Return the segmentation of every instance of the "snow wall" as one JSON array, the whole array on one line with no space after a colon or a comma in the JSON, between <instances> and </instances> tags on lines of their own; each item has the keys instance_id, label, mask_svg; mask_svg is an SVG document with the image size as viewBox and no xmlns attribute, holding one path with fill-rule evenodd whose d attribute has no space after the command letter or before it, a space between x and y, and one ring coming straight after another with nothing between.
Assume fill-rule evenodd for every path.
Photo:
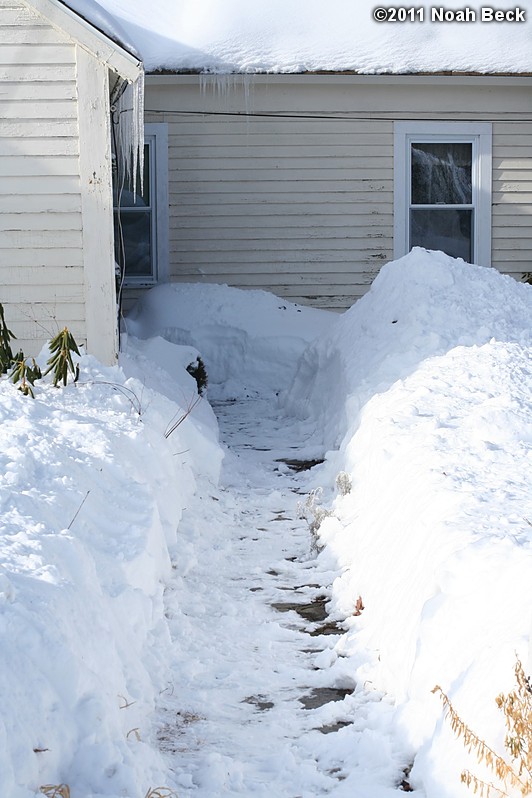
<instances>
[{"instance_id":1,"label":"snow wall","mask_svg":"<svg viewBox=\"0 0 532 798\"><path fill-rule=\"evenodd\" d=\"M483 768L453 735L439 699L431 692L437 684L450 696L462 718L496 750L504 754L505 719L494 703L497 694L513 689L516 654L532 674L529 646L532 616L532 502L530 483L532 432L532 361L531 356L532 288L492 270L463 263L441 254L418 249L383 268L368 294L335 322L329 331L305 351L292 388L282 397L286 414L300 418L303 436L312 434L330 453L313 480L333 493L336 473L344 471L343 492L330 501L331 514L319 528L320 557L338 572L332 588L332 612L350 630L331 650L331 657L351 657L360 686L386 694L394 702L394 733L414 762L409 782L429 798L455 798L471 794L459 780L463 767L493 782L493 773ZM365 609L356 611L359 596Z\"/></svg>"},{"instance_id":2,"label":"snow wall","mask_svg":"<svg viewBox=\"0 0 532 798\"><path fill-rule=\"evenodd\" d=\"M163 590L176 550L176 533L182 510L195 488L198 474L216 483L222 458L215 419L207 403L200 404L167 439L165 433L197 397L195 381L184 369L198 354L162 340L136 343L130 340L120 368L103 368L91 357L82 357L80 382L58 390L40 381L35 388L36 399L25 397L7 380L0 381L0 499L3 507L0 528L0 706L0 794L14 798L34 798L42 785L68 783L72 795L143 798L149 789L165 783L166 768L152 738L151 719L158 693L168 687L169 635L164 615Z\"/></svg>"}]
</instances>

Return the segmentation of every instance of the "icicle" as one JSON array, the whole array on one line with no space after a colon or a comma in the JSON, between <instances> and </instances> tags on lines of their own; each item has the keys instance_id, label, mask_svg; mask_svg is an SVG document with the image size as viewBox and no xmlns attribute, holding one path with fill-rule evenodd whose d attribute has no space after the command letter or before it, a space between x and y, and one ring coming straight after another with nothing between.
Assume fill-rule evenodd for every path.
<instances>
[{"instance_id":1,"label":"icicle","mask_svg":"<svg viewBox=\"0 0 532 798\"><path fill-rule=\"evenodd\" d=\"M201 95L206 96L208 89L213 95L224 98L228 97L231 93L236 94L240 89L243 93L245 114L251 112L250 104L251 94L250 90L253 85L253 75L245 73L201 73L199 76L199 86Z\"/></svg>"},{"instance_id":2,"label":"icicle","mask_svg":"<svg viewBox=\"0 0 532 798\"><path fill-rule=\"evenodd\" d=\"M126 184L132 185L135 198L136 195L137 171L140 171L141 194L143 190L144 142L144 74L142 71L135 83L129 83L117 102L118 120L118 151L117 155L121 172L124 176Z\"/></svg>"}]
</instances>

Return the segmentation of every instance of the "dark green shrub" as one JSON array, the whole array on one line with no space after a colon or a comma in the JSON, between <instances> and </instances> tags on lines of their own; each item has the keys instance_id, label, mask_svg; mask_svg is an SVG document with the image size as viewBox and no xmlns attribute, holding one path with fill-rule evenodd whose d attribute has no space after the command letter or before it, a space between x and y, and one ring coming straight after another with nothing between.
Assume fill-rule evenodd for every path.
<instances>
[{"instance_id":1,"label":"dark green shrub","mask_svg":"<svg viewBox=\"0 0 532 798\"><path fill-rule=\"evenodd\" d=\"M198 393L199 395L203 395L208 383L208 377L203 360L198 356L195 361L187 366L186 371L196 380Z\"/></svg>"},{"instance_id":2,"label":"dark green shrub","mask_svg":"<svg viewBox=\"0 0 532 798\"><path fill-rule=\"evenodd\" d=\"M33 386L36 380L42 378L42 373L34 358L31 359L31 365L28 364L21 349L13 362L13 368L9 375L10 379L15 384L20 381L18 388L25 396L29 395L34 398Z\"/></svg>"},{"instance_id":3,"label":"dark green shrub","mask_svg":"<svg viewBox=\"0 0 532 798\"><path fill-rule=\"evenodd\" d=\"M56 388L61 381L65 387L70 373L75 383L79 377L79 366L74 364L72 358L72 353L80 355L79 349L72 335L66 327L55 336L50 342L50 349L51 355L47 362L48 368L44 373L44 377L53 370L53 383Z\"/></svg>"},{"instance_id":4,"label":"dark green shrub","mask_svg":"<svg viewBox=\"0 0 532 798\"><path fill-rule=\"evenodd\" d=\"M0 303L0 374L6 374L12 364L14 359L11 347L11 340L16 338L13 333L9 330L5 321L3 305Z\"/></svg>"}]
</instances>

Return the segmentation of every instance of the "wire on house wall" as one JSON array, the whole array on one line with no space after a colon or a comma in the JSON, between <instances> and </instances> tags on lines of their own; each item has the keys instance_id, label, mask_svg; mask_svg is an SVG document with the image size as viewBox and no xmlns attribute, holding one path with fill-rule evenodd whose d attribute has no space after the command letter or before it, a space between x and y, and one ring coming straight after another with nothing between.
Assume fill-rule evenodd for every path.
<instances>
[{"instance_id":1,"label":"wire on house wall","mask_svg":"<svg viewBox=\"0 0 532 798\"><path fill-rule=\"evenodd\" d=\"M111 123L112 141L115 161L116 179L117 201L116 220L117 218L116 233L118 241L117 263L119 268L117 294L118 347L120 351L121 341L121 331L122 309L123 291L125 276L125 242L123 232L121 209L122 195L125 184L125 170L120 170L120 159L118 156L118 147L117 130L120 120L120 112L116 111L116 107L112 107L111 112Z\"/></svg>"},{"instance_id":2,"label":"wire on house wall","mask_svg":"<svg viewBox=\"0 0 532 798\"><path fill-rule=\"evenodd\" d=\"M335 114L297 114L257 112L204 111L198 110L153 109L145 108L145 114L164 115L172 115L219 116L242 117L300 120L361 121L419 121L420 115L413 116L401 115L401 112L391 111L386 115L365 114L345 115L342 111ZM492 114L489 115L489 120L494 122L513 121L517 122L532 121L532 114L524 115L520 112L514 112L518 115L514 121L509 113L501 114L499 119ZM481 113L477 116L473 117L460 116L460 122L477 122L487 118L485 113ZM441 114L441 120L436 119L433 121L441 121L448 120L449 114Z\"/></svg>"}]
</instances>

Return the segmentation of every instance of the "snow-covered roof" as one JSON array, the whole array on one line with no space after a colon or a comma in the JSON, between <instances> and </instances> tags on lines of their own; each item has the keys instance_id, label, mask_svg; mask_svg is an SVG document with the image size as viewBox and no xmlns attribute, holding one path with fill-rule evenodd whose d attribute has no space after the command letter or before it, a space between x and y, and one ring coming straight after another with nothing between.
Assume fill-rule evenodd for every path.
<instances>
[{"instance_id":1,"label":"snow-covered roof","mask_svg":"<svg viewBox=\"0 0 532 798\"><path fill-rule=\"evenodd\" d=\"M95 0L60 0L61 3L69 8L84 19L114 42L142 62L142 56L123 26L120 23L119 17L108 11L104 8Z\"/></svg>"},{"instance_id":2,"label":"snow-covered roof","mask_svg":"<svg viewBox=\"0 0 532 798\"><path fill-rule=\"evenodd\" d=\"M101 5L120 23L140 51L148 73L158 70L211 72L218 73L244 72L295 73L309 71L353 71L364 74L437 72L496 73L532 73L532 3L526 0L518 16L525 16L524 21L481 21L481 6L472 6L469 22L431 20L432 7L416 4L405 22L378 22L374 20L375 0L250 0L100 0ZM464 8L463 0L448 0L441 8L450 11ZM85 4L94 0L67 0Z\"/></svg>"}]
</instances>

